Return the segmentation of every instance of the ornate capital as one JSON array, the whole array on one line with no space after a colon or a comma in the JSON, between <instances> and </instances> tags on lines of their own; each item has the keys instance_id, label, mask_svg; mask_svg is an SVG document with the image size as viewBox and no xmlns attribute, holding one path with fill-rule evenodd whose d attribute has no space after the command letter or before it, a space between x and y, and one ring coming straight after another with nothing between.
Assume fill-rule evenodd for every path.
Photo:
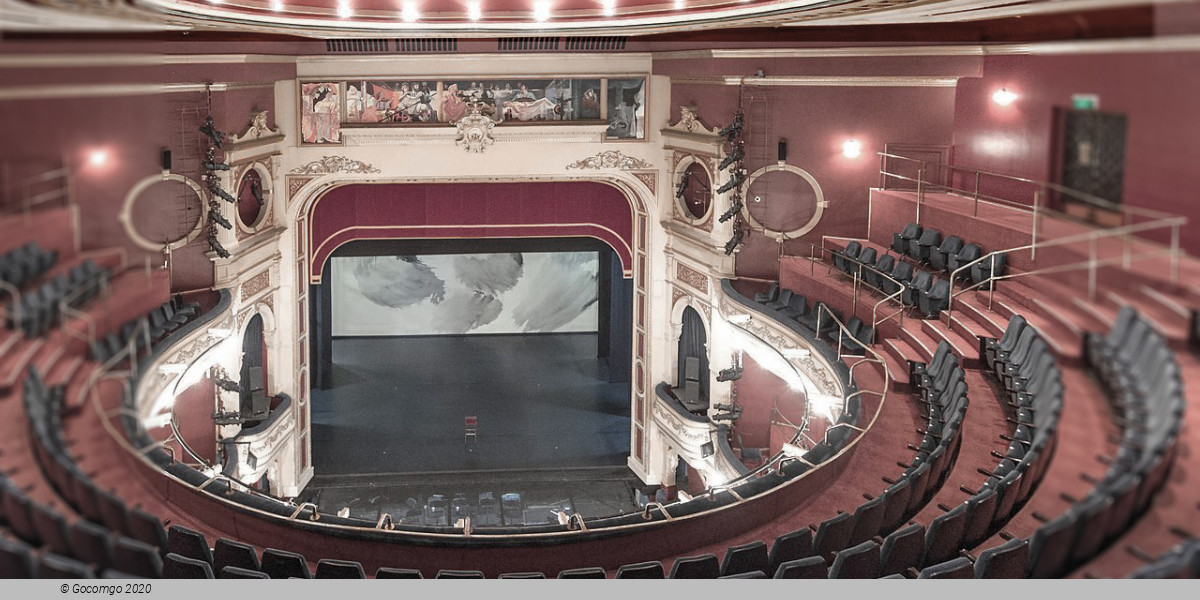
<instances>
[{"instance_id":1,"label":"ornate capital","mask_svg":"<svg viewBox=\"0 0 1200 600\"><path fill-rule=\"evenodd\" d=\"M616 169L628 171L635 170L644 170L655 169L652 164L639 158L625 155L617 150L612 150L601 152L593 156L582 159L568 165L566 169Z\"/></svg>"},{"instance_id":2,"label":"ornate capital","mask_svg":"<svg viewBox=\"0 0 1200 600\"><path fill-rule=\"evenodd\" d=\"M293 169L288 173L306 175L311 174L315 175L337 173L380 173L379 169L374 168L371 164L354 160L341 156L325 156L321 159Z\"/></svg>"}]
</instances>

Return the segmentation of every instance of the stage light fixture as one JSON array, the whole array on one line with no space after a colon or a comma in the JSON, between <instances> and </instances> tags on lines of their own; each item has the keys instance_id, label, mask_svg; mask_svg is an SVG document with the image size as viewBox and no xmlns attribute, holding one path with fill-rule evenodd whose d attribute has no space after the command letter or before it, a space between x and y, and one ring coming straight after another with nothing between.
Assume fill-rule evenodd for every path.
<instances>
[{"instance_id":1,"label":"stage light fixture","mask_svg":"<svg viewBox=\"0 0 1200 600\"><path fill-rule=\"evenodd\" d=\"M861 156L863 148L862 142L854 139L847 139L842 145L842 153L844 157L852 159Z\"/></svg>"},{"instance_id":2,"label":"stage light fixture","mask_svg":"<svg viewBox=\"0 0 1200 600\"><path fill-rule=\"evenodd\" d=\"M680 179L680 181L676 189L675 197L681 200L688 186L690 176L690 172L684 171Z\"/></svg>"},{"instance_id":3,"label":"stage light fixture","mask_svg":"<svg viewBox=\"0 0 1200 600\"><path fill-rule=\"evenodd\" d=\"M215 149L211 146L206 153L206 158L203 166L206 170L211 171L221 170L226 171L230 170L230 166L225 163L217 161L215 157Z\"/></svg>"},{"instance_id":4,"label":"stage light fixture","mask_svg":"<svg viewBox=\"0 0 1200 600\"><path fill-rule=\"evenodd\" d=\"M733 235L725 245L724 250L727 256L732 254L744 241L744 231L740 228L736 228Z\"/></svg>"},{"instance_id":5,"label":"stage light fixture","mask_svg":"<svg viewBox=\"0 0 1200 600\"><path fill-rule=\"evenodd\" d=\"M739 214L744 205L740 197L735 197L729 209L719 217L719 222L723 223Z\"/></svg>"},{"instance_id":6,"label":"stage light fixture","mask_svg":"<svg viewBox=\"0 0 1200 600\"><path fill-rule=\"evenodd\" d=\"M720 370L715 380L719 382L730 381L735 381L741 378L743 370L741 367L734 366L727 369Z\"/></svg>"},{"instance_id":7,"label":"stage light fixture","mask_svg":"<svg viewBox=\"0 0 1200 600\"><path fill-rule=\"evenodd\" d=\"M993 102L1000 106L1009 106L1020 97L1015 93L1010 91L1005 88L1001 88L993 93L992 98Z\"/></svg>"},{"instance_id":8,"label":"stage light fixture","mask_svg":"<svg viewBox=\"0 0 1200 600\"><path fill-rule=\"evenodd\" d=\"M250 191L260 207L265 205L265 201L260 181L251 181Z\"/></svg>"},{"instance_id":9,"label":"stage light fixture","mask_svg":"<svg viewBox=\"0 0 1200 600\"><path fill-rule=\"evenodd\" d=\"M215 233L210 233L207 240L211 250L221 258L225 259L230 257L230 254L217 239Z\"/></svg>"},{"instance_id":10,"label":"stage light fixture","mask_svg":"<svg viewBox=\"0 0 1200 600\"><path fill-rule=\"evenodd\" d=\"M745 156L744 149L744 143L739 141L735 146L732 152L724 158L718 166L718 170L723 170L727 167L741 160Z\"/></svg>"},{"instance_id":11,"label":"stage light fixture","mask_svg":"<svg viewBox=\"0 0 1200 600\"><path fill-rule=\"evenodd\" d=\"M232 230L232 224L216 210L209 209L208 216L209 220L227 230Z\"/></svg>"},{"instance_id":12,"label":"stage light fixture","mask_svg":"<svg viewBox=\"0 0 1200 600\"><path fill-rule=\"evenodd\" d=\"M226 134L216 129L211 115L206 116L204 124L199 129L199 131L205 134L210 140L215 147L220 148L226 136Z\"/></svg>"},{"instance_id":13,"label":"stage light fixture","mask_svg":"<svg viewBox=\"0 0 1200 600\"><path fill-rule=\"evenodd\" d=\"M716 190L716 193L724 193L735 188L740 186L746 180L746 174L744 170L738 170L733 173L730 179Z\"/></svg>"}]
</instances>

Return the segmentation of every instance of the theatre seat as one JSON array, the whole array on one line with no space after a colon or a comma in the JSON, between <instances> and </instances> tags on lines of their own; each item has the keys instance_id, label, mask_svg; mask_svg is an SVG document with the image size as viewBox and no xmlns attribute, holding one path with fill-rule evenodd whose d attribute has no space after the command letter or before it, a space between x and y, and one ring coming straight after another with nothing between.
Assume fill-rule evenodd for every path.
<instances>
[{"instance_id":1,"label":"theatre seat","mask_svg":"<svg viewBox=\"0 0 1200 600\"><path fill-rule=\"evenodd\" d=\"M748 572L756 570L766 572L768 568L768 552L766 544L760 540L728 548L721 563L720 574L724 576Z\"/></svg>"},{"instance_id":2,"label":"theatre seat","mask_svg":"<svg viewBox=\"0 0 1200 600\"><path fill-rule=\"evenodd\" d=\"M171 525L167 532L167 541L166 552L173 553L185 557L204 561L212 565L213 560L211 548L203 534L179 525Z\"/></svg>"},{"instance_id":3,"label":"theatre seat","mask_svg":"<svg viewBox=\"0 0 1200 600\"><path fill-rule=\"evenodd\" d=\"M258 571L262 568L257 552L253 546L219 537L213 550L213 561L214 570L218 572L229 566Z\"/></svg>"},{"instance_id":4,"label":"theatre seat","mask_svg":"<svg viewBox=\"0 0 1200 600\"><path fill-rule=\"evenodd\" d=\"M311 579L311 575L305 558L299 554L270 548L263 550L261 561L262 571L266 573L273 579L285 579L292 578Z\"/></svg>"},{"instance_id":5,"label":"theatre seat","mask_svg":"<svg viewBox=\"0 0 1200 600\"><path fill-rule=\"evenodd\" d=\"M36 571L33 549L22 541L6 539L0 536L0 578L7 579L27 579L35 577Z\"/></svg>"},{"instance_id":6,"label":"theatre seat","mask_svg":"<svg viewBox=\"0 0 1200 600\"><path fill-rule=\"evenodd\" d=\"M271 579L268 575L259 571L232 566L225 566L218 574L218 579Z\"/></svg>"},{"instance_id":7,"label":"theatre seat","mask_svg":"<svg viewBox=\"0 0 1200 600\"><path fill-rule=\"evenodd\" d=\"M920 579L970 579L974 577L973 566L969 559L960 556L951 560L927 567L921 571L918 577Z\"/></svg>"},{"instance_id":8,"label":"theatre seat","mask_svg":"<svg viewBox=\"0 0 1200 600\"><path fill-rule=\"evenodd\" d=\"M838 552L829 570L828 577L832 579L874 579L880 576L880 562L879 545L873 541L866 541L862 543Z\"/></svg>"},{"instance_id":9,"label":"theatre seat","mask_svg":"<svg viewBox=\"0 0 1200 600\"><path fill-rule=\"evenodd\" d=\"M114 546L114 568L123 572L146 578L160 578L162 571L162 562L158 548L149 545L130 538L120 537Z\"/></svg>"},{"instance_id":10,"label":"theatre seat","mask_svg":"<svg viewBox=\"0 0 1200 600\"><path fill-rule=\"evenodd\" d=\"M381 567L376 571L375 578L378 579L423 579L422 573L416 569L394 568Z\"/></svg>"},{"instance_id":11,"label":"theatre seat","mask_svg":"<svg viewBox=\"0 0 1200 600\"><path fill-rule=\"evenodd\" d=\"M669 579L710 579L717 578L720 574L720 563L714 554L703 555L679 558L673 562L669 575Z\"/></svg>"},{"instance_id":12,"label":"theatre seat","mask_svg":"<svg viewBox=\"0 0 1200 600\"><path fill-rule=\"evenodd\" d=\"M37 573L40 579L96 579L96 573L87 565L74 559L52 553L47 553L40 556Z\"/></svg>"},{"instance_id":13,"label":"theatre seat","mask_svg":"<svg viewBox=\"0 0 1200 600\"><path fill-rule=\"evenodd\" d=\"M812 531L806 527L781 535L774 540L768 555L768 563L769 571L773 573L782 563L812 556Z\"/></svg>"},{"instance_id":14,"label":"theatre seat","mask_svg":"<svg viewBox=\"0 0 1200 600\"><path fill-rule=\"evenodd\" d=\"M70 530L72 554L75 558L91 565L98 571L102 571L111 567L113 562L113 548L108 529L85 520L79 520L72 525Z\"/></svg>"},{"instance_id":15,"label":"theatre seat","mask_svg":"<svg viewBox=\"0 0 1200 600\"><path fill-rule=\"evenodd\" d=\"M904 572L909 568L916 567L920 559L924 547L925 529L922 525L913 523L892 533L885 538L881 548L881 575L887 575Z\"/></svg>"},{"instance_id":16,"label":"theatre seat","mask_svg":"<svg viewBox=\"0 0 1200 600\"><path fill-rule=\"evenodd\" d=\"M773 575L773 579L824 579L828 578L827 562L819 555L805 558L781 563Z\"/></svg>"},{"instance_id":17,"label":"theatre seat","mask_svg":"<svg viewBox=\"0 0 1200 600\"><path fill-rule=\"evenodd\" d=\"M315 576L316 579L365 579L365 574L362 565L355 561L349 561L329 559L322 559L318 561Z\"/></svg>"},{"instance_id":18,"label":"theatre seat","mask_svg":"<svg viewBox=\"0 0 1200 600\"><path fill-rule=\"evenodd\" d=\"M545 573L540 572L517 572L515 573L505 573L498 576L498 579L546 579Z\"/></svg>"},{"instance_id":19,"label":"theatre seat","mask_svg":"<svg viewBox=\"0 0 1200 600\"><path fill-rule=\"evenodd\" d=\"M648 561L619 567L615 576L616 579L665 579L664 572L662 565L659 561Z\"/></svg>"},{"instance_id":20,"label":"theatre seat","mask_svg":"<svg viewBox=\"0 0 1200 600\"><path fill-rule=\"evenodd\" d=\"M753 571L722 576L718 579L767 579L766 575L761 571Z\"/></svg>"},{"instance_id":21,"label":"theatre seat","mask_svg":"<svg viewBox=\"0 0 1200 600\"><path fill-rule=\"evenodd\" d=\"M1028 542L1022 538L1014 538L1001 545L985 550L978 555L974 565L974 576L978 579L998 578L1009 579L1017 579L1025 577Z\"/></svg>"},{"instance_id":22,"label":"theatre seat","mask_svg":"<svg viewBox=\"0 0 1200 600\"><path fill-rule=\"evenodd\" d=\"M853 514L843 512L822 522L817 527L814 536L814 554L830 560L839 551L847 547L854 527Z\"/></svg>"},{"instance_id":23,"label":"theatre seat","mask_svg":"<svg viewBox=\"0 0 1200 600\"><path fill-rule=\"evenodd\" d=\"M163 559L163 578L168 579L214 579L214 575L210 564L204 561L185 557L169 552Z\"/></svg>"},{"instance_id":24,"label":"theatre seat","mask_svg":"<svg viewBox=\"0 0 1200 600\"><path fill-rule=\"evenodd\" d=\"M558 579L606 579L606 573L604 569L599 567L583 567L560 571L557 576Z\"/></svg>"},{"instance_id":25,"label":"theatre seat","mask_svg":"<svg viewBox=\"0 0 1200 600\"><path fill-rule=\"evenodd\" d=\"M435 577L437 579L484 579L485 577L482 571L476 570L463 570L443 569L438 571Z\"/></svg>"},{"instance_id":26,"label":"theatre seat","mask_svg":"<svg viewBox=\"0 0 1200 600\"><path fill-rule=\"evenodd\" d=\"M918 239L922 233L923 229L922 226L914 222L910 222L898 233L893 233L893 241L891 245L891 250L903 256L907 252L910 241Z\"/></svg>"}]
</instances>

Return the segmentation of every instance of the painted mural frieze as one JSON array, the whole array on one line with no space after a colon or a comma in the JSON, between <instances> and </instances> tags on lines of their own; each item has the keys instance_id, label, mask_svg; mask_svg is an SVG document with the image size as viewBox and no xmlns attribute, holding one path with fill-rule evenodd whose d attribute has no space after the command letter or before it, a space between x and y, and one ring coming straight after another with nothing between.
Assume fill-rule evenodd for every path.
<instances>
[{"instance_id":1,"label":"painted mural frieze","mask_svg":"<svg viewBox=\"0 0 1200 600\"><path fill-rule=\"evenodd\" d=\"M568 165L566 169L616 169L628 171L635 170L650 170L655 168L652 164L636 157L628 156L617 150L612 150L601 152L593 156L582 159Z\"/></svg>"},{"instance_id":2,"label":"painted mural frieze","mask_svg":"<svg viewBox=\"0 0 1200 600\"><path fill-rule=\"evenodd\" d=\"M290 170L289 174L310 175L341 173L379 173L380 170L367 163L340 156L325 156L318 160Z\"/></svg>"}]
</instances>

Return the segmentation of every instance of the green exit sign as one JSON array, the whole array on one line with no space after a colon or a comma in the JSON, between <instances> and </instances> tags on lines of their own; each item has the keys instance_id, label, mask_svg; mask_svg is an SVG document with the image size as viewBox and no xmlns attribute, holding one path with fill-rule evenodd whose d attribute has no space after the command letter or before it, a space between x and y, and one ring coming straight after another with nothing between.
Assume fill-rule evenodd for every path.
<instances>
[{"instance_id":1,"label":"green exit sign","mask_svg":"<svg viewBox=\"0 0 1200 600\"><path fill-rule=\"evenodd\" d=\"M1072 105L1075 110L1097 110L1099 107L1099 96L1094 94L1072 94Z\"/></svg>"}]
</instances>

